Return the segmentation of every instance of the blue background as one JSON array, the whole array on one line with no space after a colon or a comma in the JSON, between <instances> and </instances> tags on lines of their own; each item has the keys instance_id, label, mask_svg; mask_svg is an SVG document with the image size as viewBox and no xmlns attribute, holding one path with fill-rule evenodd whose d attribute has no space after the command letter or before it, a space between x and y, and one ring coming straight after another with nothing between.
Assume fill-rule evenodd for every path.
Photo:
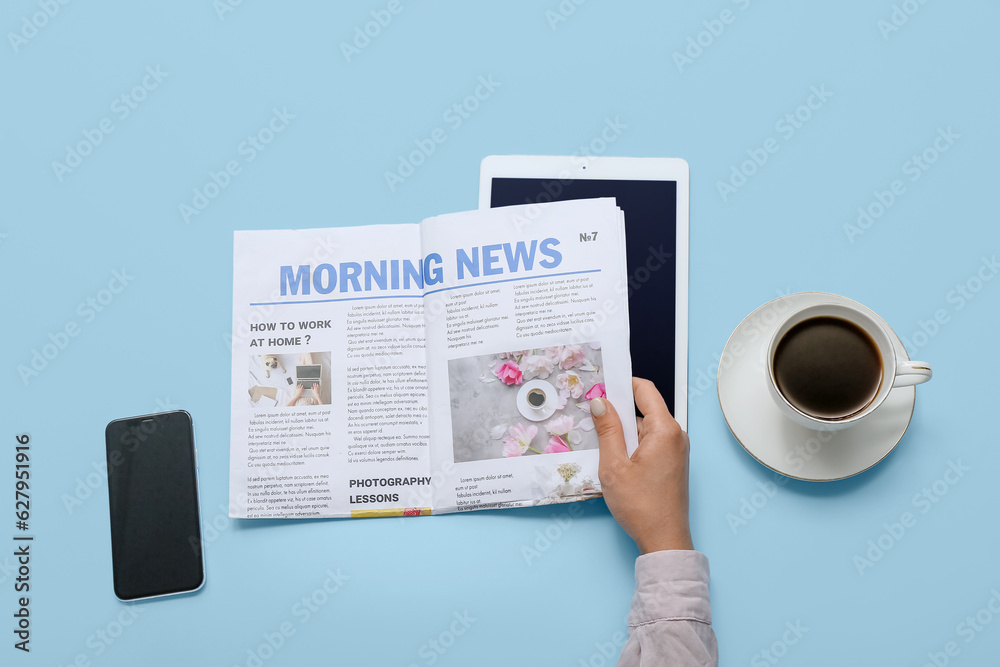
<instances>
[{"instance_id":1,"label":"blue background","mask_svg":"<svg viewBox=\"0 0 1000 667\"><path fill-rule=\"evenodd\" d=\"M22 25L41 9L37 1L16 0L2 8L3 134L0 281L4 314L0 489L7 533L13 529L13 438L24 431L32 436L32 653L12 649L13 558L0 556L0 608L3 664L64 665L250 664L264 637L289 622L295 631L263 664L494 665L600 665L624 622L632 591L635 548L597 500L563 529L567 507L408 519L284 522L227 519L232 230L410 222L476 206L479 162L487 154L575 154L598 137L608 118L628 125L606 155L684 157L691 164L690 379L711 378L690 400L692 522L695 544L711 558L713 613L724 665L767 664L761 650L775 651L786 665L921 665L952 640L960 651L949 664L982 665L1000 652L1000 618L960 635L958 625L984 607L999 586L997 388L989 360L995 349L1000 280L975 283L978 270L1000 250L996 213L999 5L985 1L902 3L918 10L886 38L878 26L893 14L893 2L586 2L552 25L559 2L402 2L402 11L348 62L341 49L387 2L244 2L222 15L211 3L70 2L34 33ZM845 482L781 484L742 450L727 430L714 390L716 358L742 316L784 291L840 292L875 309L935 368L935 380L919 389L915 416L900 446L873 470ZM136 604L134 621L112 594L106 484L99 474L108 420L176 406L195 415L209 583L196 595ZM392 192L383 175L440 126L448 139ZM178 210L231 159L242 171L189 223ZM918 520L874 565L859 572L855 561L907 510ZM781 149L725 199L717 186L770 137ZM107 117L115 127L76 168L58 178L52 166ZM277 107L296 116L251 163L239 144L267 125ZM844 231L897 178L907 189L861 236ZM902 169L948 127L959 137L915 183ZM293 608L338 569L351 578L304 622ZM912 497L942 478L951 460L971 469L923 514ZM489 76L501 85L456 128L443 115ZM142 83L147 66L168 74L124 119L112 110L113 101ZM806 102L814 85L833 95L789 138L775 124ZM71 322L80 329L35 377L17 371ZM78 308L124 269L133 279L90 319ZM441 656L430 648L465 611L476 621ZM547 532L558 537L529 566L521 550ZM746 502L761 504L762 485L773 492L744 525L732 522ZM680 69L673 58L701 34L702 52ZM808 629L794 645L781 646L788 623ZM959 304L953 290L970 282L979 290ZM926 325L940 310L948 320L936 328ZM711 23L729 8L731 24Z\"/></svg>"}]
</instances>

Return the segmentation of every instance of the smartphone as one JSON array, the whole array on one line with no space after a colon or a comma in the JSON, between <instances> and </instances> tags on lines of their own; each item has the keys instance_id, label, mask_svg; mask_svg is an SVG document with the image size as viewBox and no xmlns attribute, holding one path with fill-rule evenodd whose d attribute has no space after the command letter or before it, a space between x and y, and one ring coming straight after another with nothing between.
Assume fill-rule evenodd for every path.
<instances>
[{"instance_id":1,"label":"smartphone","mask_svg":"<svg viewBox=\"0 0 1000 667\"><path fill-rule=\"evenodd\" d=\"M119 600L129 601L197 591L205 584L205 573L198 494L197 463L191 416L185 410L114 420L106 427L106 437L114 591Z\"/></svg>"}]
</instances>

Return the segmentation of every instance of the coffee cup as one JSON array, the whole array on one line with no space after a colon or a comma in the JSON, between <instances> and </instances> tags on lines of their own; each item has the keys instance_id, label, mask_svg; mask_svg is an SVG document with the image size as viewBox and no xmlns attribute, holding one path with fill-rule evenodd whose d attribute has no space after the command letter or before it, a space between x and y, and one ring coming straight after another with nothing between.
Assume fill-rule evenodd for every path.
<instances>
[{"instance_id":1,"label":"coffee cup","mask_svg":"<svg viewBox=\"0 0 1000 667\"><path fill-rule=\"evenodd\" d=\"M893 343L893 336L880 318L867 308L855 303L830 302L811 305L792 312L778 325L768 345L766 355L767 385L772 398L785 415L802 426L816 430L838 430L855 425L875 412L894 388L914 385L931 380L932 372L928 363L898 358Z\"/></svg>"},{"instance_id":2,"label":"coffee cup","mask_svg":"<svg viewBox=\"0 0 1000 667\"><path fill-rule=\"evenodd\" d=\"M545 392L540 388L534 388L529 390L525 399L529 407L536 412L544 410L548 399Z\"/></svg>"}]
</instances>

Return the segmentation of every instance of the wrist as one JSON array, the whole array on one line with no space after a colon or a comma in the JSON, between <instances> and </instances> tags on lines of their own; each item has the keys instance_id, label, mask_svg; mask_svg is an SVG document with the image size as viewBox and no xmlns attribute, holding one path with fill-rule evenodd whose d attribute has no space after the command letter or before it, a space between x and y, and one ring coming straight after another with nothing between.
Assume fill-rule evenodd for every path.
<instances>
[{"instance_id":1,"label":"wrist","mask_svg":"<svg viewBox=\"0 0 1000 667\"><path fill-rule=\"evenodd\" d=\"M673 534L660 534L642 539L636 537L636 543L641 555L658 551L687 550L694 550L693 543L689 532L685 531L679 531Z\"/></svg>"}]
</instances>

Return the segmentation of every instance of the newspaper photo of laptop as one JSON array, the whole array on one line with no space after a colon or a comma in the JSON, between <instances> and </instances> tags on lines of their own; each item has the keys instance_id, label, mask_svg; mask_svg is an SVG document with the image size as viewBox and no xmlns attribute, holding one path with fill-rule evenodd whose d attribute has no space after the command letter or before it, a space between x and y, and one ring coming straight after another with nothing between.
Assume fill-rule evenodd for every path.
<instances>
[{"instance_id":1,"label":"newspaper photo of laptop","mask_svg":"<svg viewBox=\"0 0 1000 667\"><path fill-rule=\"evenodd\" d=\"M297 365L295 373L296 375L296 385L301 385L307 390L311 389L316 384L321 383L322 365L318 364L311 364L307 365Z\"/></svg>"}]
</instances>

